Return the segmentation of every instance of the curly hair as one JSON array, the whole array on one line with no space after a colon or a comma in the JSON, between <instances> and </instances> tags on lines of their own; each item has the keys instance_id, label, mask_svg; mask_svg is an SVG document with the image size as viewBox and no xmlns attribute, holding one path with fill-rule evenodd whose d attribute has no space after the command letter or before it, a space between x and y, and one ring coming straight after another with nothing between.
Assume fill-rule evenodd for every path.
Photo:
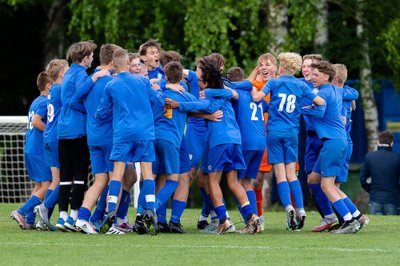
<instances>
[{"instance_id":1,"label":"curly hair","mask_svg":"<svg viewBox=\"0 0 400 266\"><path fill-rule=\"evenodd\" d=\"M287 72L293 75L296 71L300 69L302 65L302 58L298 53L288 52L283 52L278 55L278 59L280 63L280 68L284 69L286 73Z\"/></svg>"}]
</instances>

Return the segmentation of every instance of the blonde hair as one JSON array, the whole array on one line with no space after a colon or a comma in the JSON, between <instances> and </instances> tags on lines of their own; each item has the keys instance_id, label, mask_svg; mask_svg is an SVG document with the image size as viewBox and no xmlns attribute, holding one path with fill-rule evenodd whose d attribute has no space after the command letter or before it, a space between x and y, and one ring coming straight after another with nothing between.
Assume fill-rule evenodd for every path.
<instances>
[{"instance_id":1,"label":"blonde hair","mask_svg":"<svg viewBox=\"0 0 400 266\"><path fill-rule=\"evenodd\" d=\"M114 50L113 55L113 63L115 67L119 70L125 67L129 64L129 58L128 51L124 49L120 48L118 48Z\"/></svg>"},{"instance_id":2,"label":"blonde hair","mask_svg":"<svg viewBox=\"0 0 400 266\"><path fill-rule=\"evenodd\" d=\"M278 55L278 59L280 64L280 68L281 68L286 72L289 74L293 75L294 74L301 68L302 64L302 58L298 53L288 52L283 52Z\"/></svg>"},{"instance_id":3,"label":"blonde hair","mask_svg":"<svg viewBox=\"0 0 400 266\"><path fill-rule=\"evenodd\" d=\"M62 71L67 67L69 66L68 61L64 59L53 59L48 63L46 67L46 71L51 79L55 82L59 77L61 71Z\"/></svg>"},{"instance_id":4,"label":"blonde hair","mask_svg":"<svg viewBox=\"0 0 400 266\"><path fill-rule=\"evenodd\" d=\"M261 63L261 62L265 61L267 62L269 60L274 64L276 65L277 64L277 60L276 60L275 56L274 56L270 53L265 53L263 54L258 58L257 63L259 66Z\"/></svg>"},{"instance_id":5,"label":"blonde hair","mask_svg":"<svg viewBox=\"0 0 400 266\"><path fill-rule=\"evenodd\" d=\"M333 64L332 66L335 71L335 76L337 80L340 85L344 85L344 83L347 79L348 72L347 69L346 65L342 64Z\"/></svg>"}]
</instances>

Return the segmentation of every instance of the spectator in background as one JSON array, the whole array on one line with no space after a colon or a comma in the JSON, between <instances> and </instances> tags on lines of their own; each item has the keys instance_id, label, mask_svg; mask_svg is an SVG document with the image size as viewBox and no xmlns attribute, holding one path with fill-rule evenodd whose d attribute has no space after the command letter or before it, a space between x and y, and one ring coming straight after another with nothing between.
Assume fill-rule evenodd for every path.
<instances>
[{"instance_id":1,"label":"spectator in background","mask_svg":"<svg viewBox=\"0 0 400 266\"><path fill-rule=\"evenodd\" d=\"M378 136L378 142L377 151L369 152L365 157L360 172L360 179L363 189L370 194L369 210L371 214L380 215L396 215L399 201L400 191L399 181L400 175L400 156L393 152L392 153L393 137L392 133L386 131L380 133Z\"/></svg>"}]
</instances>

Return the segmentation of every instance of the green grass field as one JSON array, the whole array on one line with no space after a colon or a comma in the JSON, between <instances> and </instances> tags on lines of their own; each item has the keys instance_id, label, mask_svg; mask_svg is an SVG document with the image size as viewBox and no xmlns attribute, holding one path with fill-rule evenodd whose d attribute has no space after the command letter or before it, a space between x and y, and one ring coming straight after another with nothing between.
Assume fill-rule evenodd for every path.
<instances>
[{"instance_id":1,"label":"green grass field","mask_svg":"<svg viewBox=\"0 0 400 266\"><path fill-rule=\"evenodd\" d=\"M196 225L199 209L186 209L181 222L188 233L183 235L167 234L160 234L156 236L140 235L133 233L126 235L87 235L76 233L22 231L10 217L10 212L20 206L15 204L0 204L0 265L129 265L133 264L152 265L302 265L395 265L400 262L400 216L394 217L370 216L370 224L357 234L349 235L337 235L329 233L313 233L309 230L319 222L319 215L315 212L309 212L305 227L302 232L289 232L284 229L285 214L281 212L272 212L264 214L266 219L266 229L262 234L252 235L240 235L236 234L222 235L208 235L198 232ZM238 211L231 210L230 213L237 228L241 227ZM131 221L134 215L130 213Z\"/></svg>"}]
</instances>

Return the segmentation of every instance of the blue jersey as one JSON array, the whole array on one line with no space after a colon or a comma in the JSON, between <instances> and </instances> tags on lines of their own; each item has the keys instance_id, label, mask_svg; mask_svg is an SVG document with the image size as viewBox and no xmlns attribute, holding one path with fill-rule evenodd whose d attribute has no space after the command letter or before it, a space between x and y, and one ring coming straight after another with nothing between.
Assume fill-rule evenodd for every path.
<instances>
[{"instance_id":1,"label":"blue jersey","mask_svg":"<svg viewBox=\"0 0 400 266\"><path fill-rule=\"evenodd\" d=\"M70 102L76 91L88 86L90 87L94 85L94 83L91 78L89 78L84 67L78 64L72 64L68 70L64 75L62 82L61 97L62 107L61 112L59 117L58 128L58 139L73 139L82 137L86 135L86 111L84 106L83 101L79 103L75 109L71 109Z\"/></svg>"},{"instance_id":2,"label":"blue jersey","mask_svg":"<svg viewBox=\"0 0 400 266\"><path fill-rule=\"evenodd\" d=\"M342 110L342 115L346 117L346 124L345 126L349 142L351 142L350 132L351 130L351 126L352 120L351 122L352 106L352 101L357 99L359 95L359 94L355 89L348 86L344 86L343 88L344 92L344 96ZM345 98L346 97L351 98L348 100Z\"/></svg>"},{"instance_id":3,"label":"blue jersey","mask_svg":"<svg viewBox=\"0 0 400 266\"><path fill-rule=\"evenodd\" d=\"M242 150L264 150L266 146L266 129L264 123L264 112L268 111L269 105L264 99L257 103L254 102L251 95L251 92L247 91L236 90L239 95L238 100L233 103L233 107L235 111L236 120L239 126L241 134L242 140Z\"/></svg>"},{"instance_id":4,"label":"blue jersey","mask_svg":"<svg viewBox=\"0 0 400 266\"><path fill-rule=\"evenodd\" d=\"M172 117L168 118L163 114L164 106L158 105L153 109L155 116L155 139L161 139L166 140L172 143L175 147L179 149L181 145L186 121L187 113L183 112L178 109L172 109ZM182 93L176 92L169 90L164 90L163 94L165 98L169 98L175 101L180 102L193 102L197 100L194 96L186 92Z\"/></svg>"},{"instance_id":5,"label":"blue jersey","mask_svg":"<svg viewBox=\"0 0 400 266\"><path fill-rule=\"evenodd\" d=\"M165 101L160 90L156 91L152 90L149 80L143 77L132 74L128 72L121 72L106 85L104 95L97 110L96 118L103 120L108 119L110 115L113 115L113 144L139 140L155 140L153 110L152 112L151 104L164 106Z\"/></svg>"},{"instance_id":6,"label":"blue jersey","mask_svg":"<svg viewBox=\"0 0 400 266\"><path fill-rule=\"evenodd\" d=\"M293 76L281 76L281 77L268 81L261 90L266 94L271 93L271 96L269 113L268 126L267 124L268 131L279 131L284 132L288 130L298 132L300 113L300 102L302 98L306 98L312 101L316 96L306 84Z\"/></svg>"},{"instance_id":7,"label":"blue jersey","mask_svg":"<svg viewBox=\"0 0 400 266\"><path fill-rule=\"evenodd\" d=\"M58 143L57 131L58 119L62 107L61 98L61 84L53 84L50 89L48 97L47 108L47 123L45 129L43 133L44 141L44 143Z\"/></svg>"},{"instance_id":8,"label":"blue jersey","mask_svg":"<svg viewBox=\"0 0 400 266\"><path fill-rule=\"evenodd\" d=\"M239 128L237 123L235 117L234 111L231 104L229 100L231 98L212 98L210 99L202 99L196 102L188 103L180 103L179 110L189 112L198 110L203 111L207 113L212 113L218 110L222 111L224 115L220 122L208 121L207 122L209 133L208 139L209 141L209 148L215 147L215 146L223 144L241 144L241 137ZM232 96L232 92L230 96Z\"/></svg>"},{"instance_id":9,"label":"blue jersey","mask_svg":"<svg viewBox=\"0 0 400 266\"><path fill-rule=\"evenodd\" d=\"M187 81L189 84L190 93L198 99L199 99L199 96L200 88L198 84L198 80L197 76L195 72L191 70L189 70ZM188 126L194 126L200 131L206 130L206 122L204 118L200 118L192 117L189 116L188 121Z\"/></svg>"},{"instance_id":10,"label":"blue jersey","mask_svg":"<svg viewBox=\"0 0 400 266\"><path fill-rule=\"evenodd\" d=\"M305 123L306 132L307 131L314 131L315 133L315 129L310 120L310 117L306 116L303 116ZM318 89L314 87L313 83L308 81L303 78L298 79L303 82L311 89L312 89L313 93L316 94L318 93ZM301 102L301 106L308 106L312 105L312 101L308 100L309 99L303 99L305 100Z\"/></svg>"},{"instance_id":11,"label":"blue jersey","mask_svg":"<svg viewBox=\"0 0 400 266\"><path fill-rule=\"evenodd\" d=\"M316 106L312 108L303 108L302 113L312 116L311 120L315 127L317 134L320 139L339 139L346 140L346 134L344 125L341 116L342 112L343 90L340 89L330 84L325 84L319 87L318 97L319 96L324 99L325 103L323 106Z\"/></svg>"},{"instance_id":12,"label":"blue jersey","mask_svg":"<svg viewBox=\"0 0 400 266\"><path fill-rule=\"evenodd\" d=\"M71 101L71 107L76 108L83 99L87 114L87 118L86 127L88 146L97 146L108 145L112 143L113 128L112 127L112 114L107 119L101 120L96 119L95 116L96 112L101 100L104 93L104 89L107 83L112 80L112 76L105 76L98 79L93 87L84 87L75 93ZM102 70L100 69L96 69L95 72Z\"/></svg>"},{"instance_id":13,"label":"blue jersey","mask_svg":"<svg viewBox=\"0 0 400 266\"><path fill-rule=\"evenodd\" d=\"M163 79L165 78L165 74L162 68L161 64L159 64L159 66L153 70L148 70L148 79Z\"/></svg>"},{"instance_id":14,"label":"blue jersey","mask_svg":"<svg viewBox=\"0 0 400 266\"><path fill-rule=\"evenodd\" d=\"M33 154L37 154L44 155L43 140L43 132L35 128L32 124L32 120L35 115L39 115L42 119L42 121L45 125L47 121L47 96L41 95L35 99L32 103L29 109L28 117L28 121L26 133L26 141L24 149L25 153Z\"/></svg>"}]
</instances>

